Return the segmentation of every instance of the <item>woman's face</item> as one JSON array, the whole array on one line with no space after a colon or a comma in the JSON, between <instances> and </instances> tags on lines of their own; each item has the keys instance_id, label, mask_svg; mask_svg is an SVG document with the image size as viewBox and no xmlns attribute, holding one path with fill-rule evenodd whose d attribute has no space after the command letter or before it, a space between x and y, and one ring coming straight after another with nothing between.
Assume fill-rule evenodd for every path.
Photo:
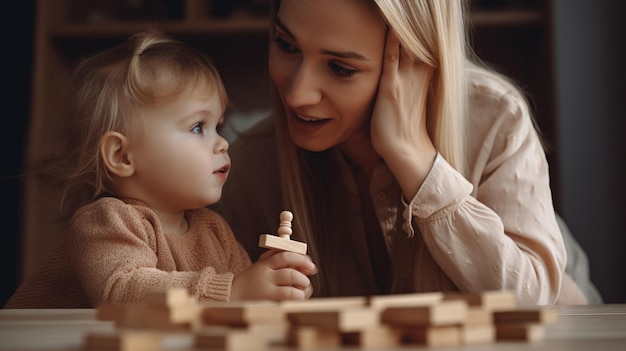
<instances>
[{"instance_id":1,"label":"woman's face","mask_svg":"<svg viewBox=\"0 0 626 351\"><path fill-rule=\"evenodd\" d=\"M321 151L343 143L353 138L369 138L369 119L376 96L382 65L384 44L387 28L370 2L365 0L282 0L278 12L269 57L269 70L270 76L277 89L285 109L289 134L296 145L311 151Z\"/></svg>"}]
</instances>

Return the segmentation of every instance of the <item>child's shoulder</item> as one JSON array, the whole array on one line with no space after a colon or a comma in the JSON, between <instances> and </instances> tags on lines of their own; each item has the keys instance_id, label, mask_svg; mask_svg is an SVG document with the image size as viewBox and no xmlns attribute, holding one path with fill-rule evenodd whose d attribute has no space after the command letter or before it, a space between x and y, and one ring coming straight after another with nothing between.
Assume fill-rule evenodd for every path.
<instances>
[{"instance_id":1,"label":"child's shoulder","mask_svg":"<svg viewBox=\"0 0 626 351\"><path fill-rule=\"evenodd\" d=\"M100 198L81 207L76 211L73 217L73 221L88 218L102 219L109 218L117 218L129 220L135 219L140 220L148 218L156 217L156 214L141 202L136 200L115 198L115 197L106 196Z\"/></svg>"}]
</instances>

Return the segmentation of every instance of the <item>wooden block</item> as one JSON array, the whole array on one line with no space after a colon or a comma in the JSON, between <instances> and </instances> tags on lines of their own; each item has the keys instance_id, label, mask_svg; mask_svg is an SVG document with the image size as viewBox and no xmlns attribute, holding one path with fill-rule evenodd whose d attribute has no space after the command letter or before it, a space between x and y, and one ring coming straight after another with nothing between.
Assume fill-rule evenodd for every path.
<instances>
[{"instance_id":1,"label":"wooden block","mask_svg":"<svg viewBox=\"0 0 626 351\"><path fill-rule=\"evenodd\" d=\"M313 311L287 312L287 319L295 326L307 326L329 328L337 329L342 332L358 331L379 325L379 315L377 311L367 308L352 307L334 311L330 310L326 311Z\"/></svg>"},{"instance_id":2,"label":"wooden block","mask_svg":"<svg viewBox=\"0 0 626 351\"><path fill-rule=\"evenodd\" d=\"M181 306L171 309L165 306L161 306L144 304L130 304L125 306L123 317L116 321L116 326L123 328L146 329L152 329L175 332L180 331L190 331L198 324L199 316L199 307L194 305L185 307Z\"/></svg>"},{"instance_id":3,"label":"wooden block","mask_svg":"<svg viewBox=\"0 0 626 351\"><path fill-rule=\"evenodd\" d=\"M378 295L369 297L367 304L373 308L381 310L389 307L406 306L424 306L438 303L442 301L444 294L437 292L432 293L420 293L406 294L384 295Z\"/></svg>"},{"instance_id":4,"label":"wooden block","mask_svg":"<svg viewBox=\"0 0 626 351\"><path fill-rule=\"evenodd\" d=\"M292 226L291 222L293 219L293 214L289 211L282 211L280 214L280 222L277 231L278 235L262 234L259 238L259 246L264 248L290 251L302 254L306 254L307 250L307 244L300 242L291 240L290 237L292 233Z\"/></svg>"},{"instance_id":5,"label":"wooden block","mask_svg":"<svg viewBox=\"0 0 626 351\"><path fill-rule=\"evenodd\" d=\"M490 324L485 324L481 325L475 324L477 325L463 325L459 327L460 336L461 344L469 345L480 344L486 344L495 342L496 338L496 330L494 325Z\"/></svg>"},{"instance_id":6,"label":"wooden block","mask_svg":"<svg viewBox=\"0 0 626 351\"><path fill-rule=\"evenodd\" d=\"M259 238L259 246L264 248L281 250L294 252L302 254L306 254L307 250L307 244L302 242L297 241L286 238L282 238L278 236L270 234L262 234Z\"/></svg>"},{"instance_id":7,"label":"wooden block","mask_svg":"<svg viewBox=\"0 0 626 351\"><path fill-rule=\"evenodd\" d=\"M514 308L518 305L516 296L513 292L507 291L486 291L479 293L471 293L449 292L444 293L443 300L459 300L457 299L465 300L469 306L476 306L492 310L509 309Z\"/></svg>"},{"instance_id":8,"label":"wooden block","mask_svg":"<svg viewBox=\"0 0 626 351\"><path fill-rule=\"evenodd\" d=\"M494 322L497 324L503 323L524 322L551 324L558 321L558 312L552 308L546 307L524 307L519 309L494 311Z\"/></svg>"},{"instance_id":9,"label":"wooden block","mask_svg":"<svg viewBox=\"0 0 626 351\"><path fill-rule=\"evenodd\" d=\"M170 307L174 307L180 305L184 305L188 304L192 301L196 301L195 297L190 296L186 288L169 288L167 289L155 289L147 292L143 298L142 303L151 304L164 305Z\"/></svg>"},{"instance_id":10,"label":"wooden block","mask_svg":"<svg viewBox=\"0 0 626 351\"><path fill-rule=\"evenodd\" d=\"M405 331L402 339L403 343L416 343L425 345L430 347L453 346L460 345L461 341L459 327L457 326L439 326L435 327L425 326L414 327L409 328Z\"/></svg>"},{"instance_id":11,"label":"wooden block","mask_svg":"<svg viewBox=\"0 0 626 351\"><path fill-rule=\"evenodd\" d=\"M248 332L255 333L261 335L270 343L285 344L287 341L288 334L290 327L285 318L285 321L281 323L268 323L270 324L260 323L253 324L241 328L245 328Z\"/></svg>"},{"instance_id":12,"label":"wooden block","mask_svg":"<svg viewBox=\"0 0 626 351\"><path fill-rule=\"evenodd\" d=\"M148 351L161 349L161 337L156 333L151 332L129 331L118 331L120 332L106 333L89 333L85 335L83 347L86 350L131 351L142 350Z\"/></svg>"},{"instance_id":13,"label":"wooden block","mask_svg":"<svg viewBox=\"0 0 626 351\"><path fill-rule=\"evenodd\" d=\"M199 319L201 310L199 305L195 304L189 304L185 305L181 305L176 307L158 306L149 305L145 306L145 317L174 324L180 324L191 323Z\"/></svg>"},{"instance_id":14,"label":"wooden block","mask_svg":"<svg viewBox=\"0 0 626 351\"><path fill-rule=\"evenodd\" d=\"M363 296L349 296L351 297L317 298L313 298L306 300L292 300L279 302L279 306L285 313L289 312L308 311L336 310L341 308L356 307L365 307L367 303L367 298Z\"/></svg>"},{"instance_id":15,"label":"wooden block","mask_svg":"<svg viewBox=\"0 0 626 351\"><path fill-rule=\"evenodd\" d=\"M467 315L464 325L478 325L493 324L493 311L479 307L474 307L470 306L467 311Z\"/></svg>"},{"instance_id":16,"label":"wooden block","mask_svg":"<svg viewBox=\"0 0 626 351\"><path fill-rule=\"evenodd\" d=\"M342 344L348 346L356 346L360 348L387 348L399 346L401 344L402 330L388 326L381 325L376 327L366 329L358 331L341 333Z\"/></svg>"},{"instance_id":17,"label":"wooden block","mask_svg":"<svg viewBox=\"0 0 626 351\"><path fill-rule=\"evenodd\" d=\"M141 304L131 303L133 304L125 304L122 316L116 320L116 327L121 328L143 328L147 329L152 327L152 322L146 316L147 309L147 305Z\"/></svg>"},{"instance_id":18,"label":"wooden block","mask_svg":"<svg viewBox=\"0 0 626 351\"><path fill-rule=\"evenodd\" d=\"M96 316L97 320L106 321L118 321L123 317L125 305L123 304L103 304L96 307Z\"/></svg>"},{"instance_id":19,"label":"wooden block","mask_svg":"<svg viewBox=\"0 0 626 351\"><path fill-rule=\"evenodd\" d=\"M499 340L518 340L532 342L538 341L544 339L544 325L537 323L503 323L495 325L496 331L496 338Z\"/></svg>"},{"instance_id":20,"label":"wooden block","mask_svg":"<svg viewBox=\"0 0 626 351\"><path fill-rule=\"evenodd\" d=\"M196 331L194 338L195 347L199 349L210 349L230 351L249 350L266 350L268 343L264 337L258 334L245 331L225 329L221 330L217 329L203 329Z\"/></svg>"},{"instance_id":21,"label":"wooden block","mask_svg":"<svg viewBox=\"0 0 626 351\"><path fill-rule=\"evenodd\" d=\"M387 324L398 326L439 326L464 323L466 319L468 307L466 302L461 300L455 300L453 301L445 301L435 305L417 306L405 306L391 307L384 309L381 313L381 322Z\"/></svg>"},{"instance_id":22,"label":"wooden block","mask_svg":"<svg viewBox=\"0 0 626 351\"><path fill-rule=\"evenodd\" d=\"M287 345L300 349L327 348L333 348L341 346L341 339L339 331L331 328L321 328L305 326L293 326L289 329Z\"/></svg>"},{"instance_id":23,"label":"wooden block","mask_svg":"<svg viewBox=\"0 0 626 351\"><path fill-rule=\"evenodd\" d=\"M200 318L200 307L195 297L188 295L187 290L183 288L171 288L169 289L158 289L150 291L144 295L143 303L125 304L120 316L115 320L117 327L149 329L157 329L163 331L187 331L192 329L199 324Z\"/></svg>"},{"instance_id":24,"label":"wooden block","mask_svg":"<svg viewBox=\"0 0 626 351\"><path fill-rule=\"evenodd\" d=\"M205 325L211 325L247 326L258 323L273 324L280 324L286 321L285 313L276 302L268 301L249 301L245 302L206 304L202 305L202 320Z\"/></svg>"}]
</instances>

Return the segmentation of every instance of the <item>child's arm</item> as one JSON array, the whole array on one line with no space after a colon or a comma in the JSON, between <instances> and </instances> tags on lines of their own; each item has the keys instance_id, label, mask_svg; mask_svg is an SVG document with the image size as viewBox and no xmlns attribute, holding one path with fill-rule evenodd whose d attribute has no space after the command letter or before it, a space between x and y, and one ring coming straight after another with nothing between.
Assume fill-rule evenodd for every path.
<instances>
[{"instance_id":1,"label":"child's arm","mask_svg":"<svg viewBox=\"0 0 626 351\"><path fill-rule=\"evenodd\" d=\"M104 198L79 210L70 224L69 255L71 266L92 306L104 303L127 303L140 301L146 292L155 288L185 287L192 294L203 300L229 301L233 276L250 266L250 261L242 250L238 256L230 251L239 247L227 246L223 237L206 234L211 228L204 227L193 234L187 233L182 237L164 235L159 229L158 219L154 213L145 207L128 204L114 198ZM215 232L219 228L212 228Z\"/></svg>"}]
</instances>

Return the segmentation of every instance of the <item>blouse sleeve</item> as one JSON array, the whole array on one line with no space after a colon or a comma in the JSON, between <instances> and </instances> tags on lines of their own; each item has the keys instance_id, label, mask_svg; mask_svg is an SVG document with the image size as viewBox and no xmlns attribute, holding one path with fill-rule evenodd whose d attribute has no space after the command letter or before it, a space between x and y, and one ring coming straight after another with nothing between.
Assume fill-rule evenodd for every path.
<instances>
[{"instance_id":1,"label":"blouse sleeve","mask_svg":"<svg viewBox=\"0 0 626 351\"><path fill-rule=\"evenodd\" d=\"M472 172L478 173L477 188L452 167L442 158L436 162L416 195L408 204L403 213L406 225L417 225L430 252L440 266L461 291L469 292L506 289L516 292L520 303L531 304L553 304L557 299L565 266L566 256L563 240L556 220L552 202L547 161L541 143L526 109L521 106L521 102L512 99L501 99L497 120L490 126L489 137L478 141L481 145L478 158L483 157L485 161L476 163Z\"/></svg>"},{"instance_id":2,"label":"blouse sleeve","mask_svg":"<svg viewBox=\"0 0 626 351\"><path fill-rule=\"evenodd\" d=\"M119 202L113 209L102 206L90 206L80 209L72 220L70 227L70 242L69 247L71 264L90 302L94 306L105 303L127 303L140 301L146 292L155 288L184 287L202 299L225 301L229 299L233 273L229 272L218 274L214 268L207 267L198 271L175 271L175 262L168 262L168 258L160 262L156 250L162 250L159 254L162 258L168 256L162 253L168 250L164 243L157 240L154 229L155 222L143 213L118 200L110 200Z\"/></svg>"}]
</instances>

